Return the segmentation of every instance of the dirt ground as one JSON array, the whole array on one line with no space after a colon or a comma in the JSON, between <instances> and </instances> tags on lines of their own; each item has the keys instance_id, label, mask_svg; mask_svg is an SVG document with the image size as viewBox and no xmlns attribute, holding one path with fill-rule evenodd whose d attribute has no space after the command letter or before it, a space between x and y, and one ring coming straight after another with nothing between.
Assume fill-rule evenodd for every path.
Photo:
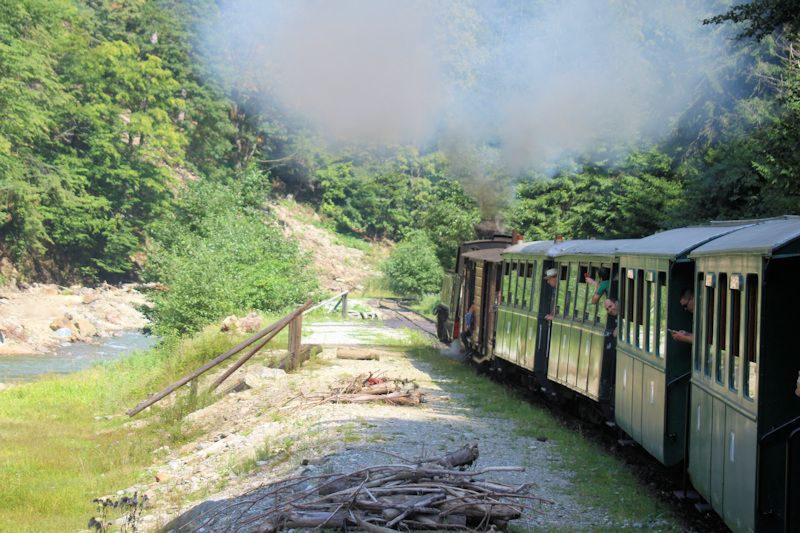
<instances>
[{"instance_id":1,"label":"dirt ground","mask_svg":"<svg viewBox=\"0 0 800 533\"><path fill-rule=\"evenodd\" d=\"M274 204L270 206L282 224L286 236L296 240L302 250L310 255L322 287L335 292L350 290L361 290L368 279L381 275L375 265L380 259L388 254L389 247L383 243L372 243L372 252L369 254L360 249L349 246L336 241L336 234L319 226L321 219L319 215L306 206L290 202L282 204ZM308 221L316 221L316 225Z\"/></svg>"},{"instance_id":2,"label":"dirt ground","mask_svg":"<svg viewBox=\"0 0 800 533\"><path fill-rule=\"evenodd\" d=\"M157 451L149 482L126 489L123 493L146 493L150 500L139 525L144 531L257 531L258 521L245 526L243 522L259 515L268 503L259 499L259 486L288 477L352 471L368 466L402 462L402 458L438 456L472 442L479 445L480 455L475 468L490 466L524 466L526 471L490 473L485 478L513 485L533 483L533 494L547 501L534 503L515 524L526 529L547 530L562 528L577 530L615 527L603 510L587 507L570 495L570 473L551 467L559 453L553 443L519 435L509 420L484 416L468 407L451 386L449 377L437 374L427 363L412 358L400 348L382 348L379 361L344 360L335 358L337 349L350 344L363 344L365 337L386 326L374 321L365 324L349 322L306 325L305 341L311 339L324 345L323 353L294 373L286 374L254 364L244 369L245 380L255 387L227 394L216 403L187 417L188 428L200 434L195 441L173 450L165 447ZM330 385L366 373L416 380L427 401L419 406L391 406L380 404L327 404L304 407L299 396L328 391ZM397 337L398 330L386 328L381 338Z\"/></svg>"},{"instance_id":3,"label":"dirt ground","mask_svg":"<svg viewBox=\"0 0 800 533\"><path fill-rule=\"evenodd\" d=\"M103 285L93 288L76 286L68 288L50 284L35 284L27 289L19 289L15 286L8 286L0 289L0 355L47 353L66 342L91 342L94 338L110 336L122 330L142 329L148 322L137 307L146 304L146 298L131 284L118 287Z\"/></svg>"}]
</instances>

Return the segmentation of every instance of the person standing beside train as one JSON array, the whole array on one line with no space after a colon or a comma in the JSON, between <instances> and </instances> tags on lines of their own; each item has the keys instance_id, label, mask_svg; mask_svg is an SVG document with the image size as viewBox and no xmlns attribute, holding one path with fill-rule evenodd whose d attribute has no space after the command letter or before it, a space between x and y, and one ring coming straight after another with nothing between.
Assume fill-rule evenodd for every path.
<instances>
[{"instance_id":1,"label":"person standing beside train","mask_svg":"<svg viewBox=\"0 0 800 533\"><path fill-rule=\"evenodd\" d=\"M681 293L680 304L686 311L693 315L694 311L694 293L692 288L685 288ZM692 344L694 339L693 333L682 330L677 331L670 331L673 340L689 344Z\"/></svg>"},{"instance_id":2,"label":"person standing beside train","mask_svg":"<svg viewBox=\"0 0 800 533\"><path fill-rule=\"evenodd\" d=\"M470 303L464 318L464 327L462 331L460 336L463 346L462 352L467 350L468 346L466 341L471 338L474 327L475 317L475 303Z\"/></svg>"},{"instance_id":3,"label":"person standing beside train","mask_svg":"<svg viewBox=\"0 0 800 533\"><path fill-rule=\"evenodd\" d=\"M547 294L548 299L548 303L547 307L550 311L544 317L545 320L552 321L555 313L554 307L556 302L556 289L558 281L558 271L554 267L546 270L544 278L550 289Z\"/></svg>"}]
</instances>

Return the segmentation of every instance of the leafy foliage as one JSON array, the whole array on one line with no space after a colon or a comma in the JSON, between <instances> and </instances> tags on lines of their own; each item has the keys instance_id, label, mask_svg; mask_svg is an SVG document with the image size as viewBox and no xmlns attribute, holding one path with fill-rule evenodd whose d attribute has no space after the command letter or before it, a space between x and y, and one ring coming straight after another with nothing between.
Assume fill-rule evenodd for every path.
<instances>
[{"instance_id":1,"label":"leafy foliage","mask_svg":"<svg viewBox=\"0 0 800 533\"><path fill-rule=\"evenodd\" d=\"M738 4L732 7L725 13L703 20L703 24L721 24L726 22L743 23L744 27L739 34L740 39L753 37L759 39L766 37L785 24L789 31L796 34L800 31L800 11L795 0L751 0L750 2Z\"/></svg>"},{"instance_id":2,"label":"leafy foliage","mask_svg":"<svg viewBox=\"0 0 800 533\"><path fill-rule=\"evenodd\" d=\"M408 234L394 249L389 258L383 266L384 273L388 279L390 289L397 294L407 296L418 296L437 291L442 281L442 269L436 257L434 244L424 232L415 231Z\"/></svg>"},{"instance_id":3,"label":"leafy foliage","mask_svg":"<svg viewBox=\"0 0 800 533\"><path fill-rule=\"evenodd\" d=\"M246 191L233 189L209 182L195 183L184 193L174 214L160 223L154 232L155 237L149 248L149 261L146 267L146 277L163 282L167 290L153 293L154 307L147 313L154 323L154 330L161 334L183 334L196 331L210 322L243 310L280 311L309 297L317 288L316 279L294 242L287 241L273 221L264 221L265 213L252 207L252 199Z\"/></svg>"},{"instance_id":4,"label":"leafy foliage","mask_svg":"<svg viewBox=\"0 0 800 533\"><path fill-rule=\"evenodd\" d=\"M553 239L558 233L568 238L623 238L644 236L669 226L671 221L669 217L682 203L682 187L670 168L670 158L655 150L645 152L634 152L618 167L584 164L580 172L562 174L552 179L540 178L521 183L517 188L515 204L506 212L511 224L531 240Z\"/></svg>"}]
</instances>

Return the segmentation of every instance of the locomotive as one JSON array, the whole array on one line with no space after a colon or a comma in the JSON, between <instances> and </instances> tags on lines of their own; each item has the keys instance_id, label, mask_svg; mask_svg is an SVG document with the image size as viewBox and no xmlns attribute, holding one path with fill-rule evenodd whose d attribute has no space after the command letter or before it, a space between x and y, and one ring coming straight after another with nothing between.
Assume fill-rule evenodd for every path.
<instances>
[{"instance_id":1,"label":"locomotive","mask_svg":"<svg viewBox=\"0 0 800 533\"><path fill-rule=\"evenodd\" d=\"M800 355L790 339L800 303L800 215L767 219L718 222L664 231L641 239L513 242L507 235L460 245L455 270L445 275L440 305L448 311L443 342L458 338L466 323L472 324L463 341L473 361L516 377L552 399L575 401L617 427L665 466L683 465L694 488L733 531L800 531Z\"/></svg>"}]
</instances>

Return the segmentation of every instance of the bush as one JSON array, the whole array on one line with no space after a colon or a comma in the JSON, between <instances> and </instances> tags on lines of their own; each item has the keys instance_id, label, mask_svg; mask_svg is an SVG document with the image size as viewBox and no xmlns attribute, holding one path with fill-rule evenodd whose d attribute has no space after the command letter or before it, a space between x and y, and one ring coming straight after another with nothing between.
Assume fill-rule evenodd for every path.
<instances>
[{"instance_id":1,"label":"bush","mask_svg":"<svg viewBox=\"0 0 800 533\"><path fill-rule=\"evenodd\" d=\"M184 196L184 210L176 211L177 215L159 227L149 248L149 262L146 269L147 278L166 284L167 290L153 294L153 308L147 311L155 332L164 335L191 333L226 315L253 309L269 312L280 311L305 300L317 290L317 281L294 242L287 240L273 221L266 220L263 212L244 207L239 197L230 190L211 184L198 184Z\"/></svg>"},{"instance_id":2,"label":"bush","mask_svg":"<svg viewBox=\"0 0 800 533\"><path fill-rule=\"evenodd\" d=\"M387 277L390 289L399 295L419 297L424 294L438 291L441 284L443 272L436 255L436 249L433 243L425 233L420 231L416 231L408 234L394 249L389 258L383 266L383 270Z\"/></svg>"}]
</instances>

